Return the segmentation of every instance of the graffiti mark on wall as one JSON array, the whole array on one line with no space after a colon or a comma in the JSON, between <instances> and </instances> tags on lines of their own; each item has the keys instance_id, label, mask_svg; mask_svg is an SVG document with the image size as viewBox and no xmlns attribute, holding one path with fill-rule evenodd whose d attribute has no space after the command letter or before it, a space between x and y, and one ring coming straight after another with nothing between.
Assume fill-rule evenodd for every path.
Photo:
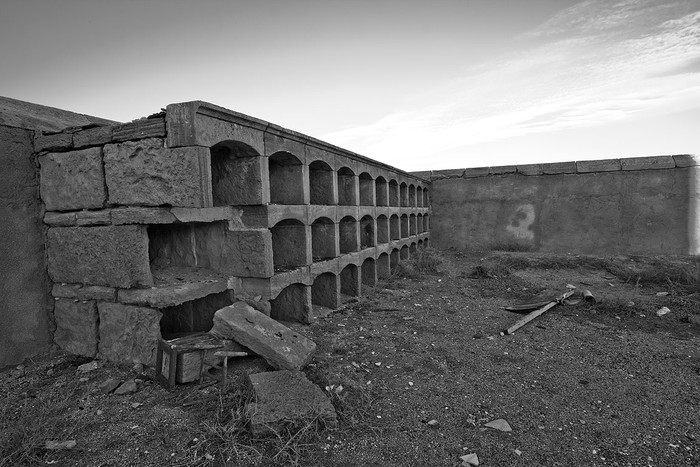
<instances>
[{"instance_id":1,"label":"graffiti mark on wall","mask_svg":"<svg viewBox=\"0 0 700 467\"><path fill-rule=\"evenodd\" d=\"M533 226L535 219L535 209L533 204L523 204L518 207L510 218L505 229L515 237L520 239L533 240L534 236Z\"/></svg>"}]
</instances>

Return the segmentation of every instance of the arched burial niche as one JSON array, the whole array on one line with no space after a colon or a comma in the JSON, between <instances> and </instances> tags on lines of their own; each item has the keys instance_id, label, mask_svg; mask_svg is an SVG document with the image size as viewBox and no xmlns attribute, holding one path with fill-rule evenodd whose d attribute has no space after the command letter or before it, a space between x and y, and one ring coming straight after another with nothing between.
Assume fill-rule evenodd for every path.
<instances>
[{"instance_id":1,"label":"arched burial niche","mask_svg":"<svg viewBox=\"0 0 700 467\"><path fill-rule=\"evenodd\" d=\"M330 309L336 309L339 305L339 279L335 274L328 272L330 273L324 273L316 277L311 288L312 302L312 306L318 306Z\"/></svg>"},{"instance_id":2,"label":"arched burial niche","mask_svg":"<svg viewBox=\"0 0 700 467\"><path fill-rule=\"evenodd\" d=\"M363 249L375 246L375 230L374 221L371 216L366 215L361 218L360 225L361 249Z\"/></svg>"},{"instance_id":3,"label":"arched burial niche","mask_svg":"<svg viewBox=\"0 0 700 467\"><path fill-rule=\"evenodd\" d=\"M374 197L375 193L373 180L369 173L364 172L359 175L360 191L360 205L367 206L374 206Z\"/></svg>"},{"instance_id":4,"label":"arched burial niche","mask_svg":"<svg viewBox=\"0 0 700 467\"><path fill-rule=\"evenodd\" d=\"M311 226L312 242L312 261L316 262L334 258L338 255L336 244L336 225L328 218L322 217L315 220Z\"/></svg>"},{"instance_id":5,"label":"arched burial niche","mask_svg":"<svg viewBox=\"0 0 700 467\"><path fill-rule=\"evenodd\" d=\"M377 244L389 243L389 222L388 218L384 215L377 216Z\"/></svg>"},{"instance_id":6,"label":"arched burial niche","mask_svg":"<svg viewBox=\"0 0 700 467\"><path fill-rule=\"evenodd\" d=\"M409 217L409 233L411 236L416 235L417 231L416 218L415 214L411 214Z\"/></svg>"},{"instance_id":7,"label":"arched burial niche","mask_svg":"<svg viewBox=\"0 0 700 467\"><path fill-rule=\"evenodd\" d=\"M430 201L429 197L428 188L424 188L423 191L423 207L429 207L430 205Z\"/></svg>"},{"instance_id":8,"label":"arched burial niche","mask_svg":"<svg viewBox=\"0 0 700 467\"><path fill-rule=\"evenodd\" d=\"M400 233L400 222L399 218L397 214L393 214L390 218L390 240L398 240L401 238Z\"/></svg>"},{"instance_id":9,"label":"arched burial niche","mask_svg":"<svg viewBox=\"0 0 700 467\"><path fill-rule=\"evenodd\" d=\"M418 249L421 250L424 248L423 240L419 240L417 244Z\"/></svg>"},{"instance_id":10,"label":"arched burial niche","mask_svg":"<svg viewBox=\"0 0 700 467\"><path fill-rule=\"evenodd\" d=\"M335 204L333 185L333 181L334 173L331 167L325 162L319 160L312 162L309 166L310 194L310 204L323 205L330 205Z\"/></svg>"},{"instance_id":11,"label":"arched burial niche","mask_svg":"<svg viewBox=\"0 0 700 467\"><path fill-rule=\"evenodd\" d=\"M416 192L417 207L423 207L423 190L421 186L418 186Z\"/></svg>"},{"instance_id":12,"label":"arched burial niche","mask_svg":"<svg viewBox=\"0 0 700 467\"><path fill-rule=\"evenodd\" d=\"M423 217L424 231L427 232L430 230L430 223L429 214L425 214Z\"/></svg>"},{"instance_id":13,"label":"arched burial niche","mask_svg":"<svg viewBox=\"0 0 700 467\"><path fill-rule=\"evenodd\" d=\"M271 318L280 321L295 321L309 324L311 316L311 300L310 287L300 283L296 283L290 285L285 288L270 302L271 306Z\"/></svg>"},{"instance_id":14,"label":"arched burial niche","mask_svg":"<svg viewBox=\"0 0 700 467\"><path fill-rule=\"evenodd\" d=\"M338 205L357 205L356 190L356 177L353 171L347 167L342 167L338 172L337 179L338 177Z\"/></svg>"},{"instance_id":15,"label":"arched burial niche","mask_svg":"<svg viewBox=\"0 0 700 467\"><path fill-rule=\"evenodd\" d=\"M385 178L380 176L375 179L376 206L388 206L388 186Z\"/></svg>"},{"instance_id":16,"label":"arched burial niche","mask_svg":"<svg viewBox=\"0 0 700 467\"><path fill-rule=\"evenodd\" d=\"M263 204L263 187L259 153L249 145L236 141L224 141L210 147L211 161L212 192L213 206L241 205L252 205Z\"/></svg>"},{"instance_id":17,"label":"arched burial niche","mask_svg":"<svg viewBox=\"0 0 700 467\"><path fill-rule=\"evenodd\" d=\"M272 237L273 261L275 271L278 272L294 269L307 264L306 251L306 227L302 222L292 219L287 219L279 222L271 229Z\"/></svg>"},{"instance_id":18,"label":"arched burial niche","mask_svg":"<svg viewBox=\"0 0 700 467\"><path fill-rule=\"evenodd\" d=\"M377 281L377 277L376 264L374 258L366 258L362 264L361 269L361 282L363 286L374 287Z\"/></svg>"},{"instance_id":19,"label":"arched burial niche","mask_svg":"<svg viewBox=\"0 0 700 467\"><path fill-rule=\"evenodd\" d=\"M418 247L416 242L412 242L410 246L409 251L411 256L415 255L417 252Z\"/></svg>"},{"instance_id":20,"label":"arched burial niche","mask_svg":"<svg viewBox=\"0 0 700 467\"><path fill-rule=\"evenodd\" d=\"M401 207L405 207L409 206L408 201L408 188L406 183L402 182L400 185L400 205Z\"/></svg>"},{"instance_id":21,"label":"arched burial niche","mask_svg":"<svg viewBox=\"0 0 700 467\"><path fill-rule=\"evenodd\" d=\"M377 262L377 275L379 279L387 279L390 277L391 271L389 255L387 253L383 253L378 256Z\"/></svg>"},{"instance_id":22,"label":"arched burial niche","mask_svg":"<svg viewBox=\"0 0 700 467\"><path fill-rule=\"evenodd\" d=\"M393 272L398 265L400 260L400 254L399 249L395 248L391 250L390 257L390 270Z\"/></svg>"},{"instance_id":23,"label":"arched burial niche","mask_svg":"<svg viewBox=\"0 0 700 467\"><path fill-rule=\"evenodd\" d=\"M408 188L408 206L413 207L417 206L416 205L416 189L414 185L410 184Z\"/></svg>"},{"instance_id":24,"label":"arched burial niche","mask_svg":"<svg viewBox=\"0 0 700 467\"><path fill-rule=\"evenodd\" d=\"M360 280L357 266L353 264L349 264L341 271L340 278L340 286L344 301L351 297L360 295Z\"/></svg>"},{"instance_id":25,"label":"arched burial niche","mask_svg":"<svg viewBox=\"0 0 700 467\"><path fill-rule=\"evenodd\" d=\"M403 214L400 219L401 238L407 238L409 235L409 219L407 215Z\"/></svg>"},{"instance_id":26,"label":"arched burial niche","mask_svg":"<svg viewBox=\"0 0 700 467\"><path fill-rule=\"evenodd\" d=\"M417 233L419 233L419 234L424 232L423 215L419 213L417 216Z\"/></svg>"},{"instance_id":27,"label":"arched burial niche","mask_svg":"<svg viewBox=\"0 0 700 467\"><path fill-rule=\"evenodd\" d=\"M339 224L339 239L340 253L342 254L359 251L358 224L356 220L351 216L347 216L342 218Z\"/></svg>"},{"instance_id":28,"label":"arched burial niche","mask_svg":"<svg viewBox=\"0 0 700 467\"><path fill-rule=\"evenodd\" d=\"M286 152L277 152L269 157L270 197L270 202L274 204L299 205L304 203L304 185L303 166L301 161L297 157L290 153Z\"/></svg>"},{"instance_id":29,"label":"arched burial niche","mask_svg":"<svg viewBox=\"0 0 700 467\"><path fill-rule=\"evenodd\" d=\"M389 183L389 205L393 207L399 207L399 188L397 180L391 180Z\"/></svg>"},{"instance_id":30,"label":"arched burial niche","mask_svg":"<svg viewBox=\"0 0 700 467\"><path fill-rule=\"evenodd\" d=\"M409 246L407 245L405 245L401 247L400 254L400 259L403 260L408 260L410 255L409 252Z\"/></svg>"}]
</instances>

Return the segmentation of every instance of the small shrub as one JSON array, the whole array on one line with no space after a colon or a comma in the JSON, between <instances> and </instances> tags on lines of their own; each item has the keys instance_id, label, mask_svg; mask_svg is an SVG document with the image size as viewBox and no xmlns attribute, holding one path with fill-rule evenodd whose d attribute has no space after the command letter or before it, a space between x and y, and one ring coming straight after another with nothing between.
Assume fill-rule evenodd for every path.
<instances>
[{"instance_id":1,"label":"small shrub","mask_svg":"<svg viewBox=\"0 0 700 467\"><path fill-rule=\"evenodd\" d=\"M418 278L424 275L436 275L441 273L445 261L441 254L436 250L432 248L426 248L424 249L419 249L411 255L408 260L400 261L398 265L394 268L394 275L406 278Z\"/></svg>"}]
</instances>

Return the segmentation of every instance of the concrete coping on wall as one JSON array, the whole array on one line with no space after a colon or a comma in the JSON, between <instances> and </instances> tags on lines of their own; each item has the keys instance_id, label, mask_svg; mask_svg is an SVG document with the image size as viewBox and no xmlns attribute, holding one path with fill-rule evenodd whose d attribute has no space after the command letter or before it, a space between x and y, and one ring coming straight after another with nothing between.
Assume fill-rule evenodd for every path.
<instances>
[{"instance_id":1,"label":"concrete coping on wall","mask_svg":"<svg viewBox=\"0 0 700 467\"><path fill-rule=\"evenodd\" d=\"M517 165L455 169L415 172L420 176L434 181L443 179L462 178L473 178L497 175L507 175L516 174L530 176L565 174L577 174L622 171L656 170L663 169L685 168L700 165L700 155L692 154L681 154L679 155L670 155L643 157L578 161Z\"/></svg>"}]
</instances>

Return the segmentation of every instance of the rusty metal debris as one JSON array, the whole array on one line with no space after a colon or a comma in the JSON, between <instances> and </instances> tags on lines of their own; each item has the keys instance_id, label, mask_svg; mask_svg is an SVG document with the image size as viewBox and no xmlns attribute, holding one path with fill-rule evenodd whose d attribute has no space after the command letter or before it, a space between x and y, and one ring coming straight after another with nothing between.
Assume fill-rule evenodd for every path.
<instances>
[{"instance_id":1,"label":"rusty metal debris","mask_svg":"<svg viewBox=\"0 0 700 467\"><path fill-rule=\"evenodd\" d=\"M569 290L569 291L551 300L521 305L511 306L504 308L509 311L522 312L533 310L507 329L501 333L507 335L511 334L526 324L543 314L550 309L558 304L574 305L584 301L590 301L595 303L597 301L593 295L589 290Z\"/></svg>"}]
</instances>

